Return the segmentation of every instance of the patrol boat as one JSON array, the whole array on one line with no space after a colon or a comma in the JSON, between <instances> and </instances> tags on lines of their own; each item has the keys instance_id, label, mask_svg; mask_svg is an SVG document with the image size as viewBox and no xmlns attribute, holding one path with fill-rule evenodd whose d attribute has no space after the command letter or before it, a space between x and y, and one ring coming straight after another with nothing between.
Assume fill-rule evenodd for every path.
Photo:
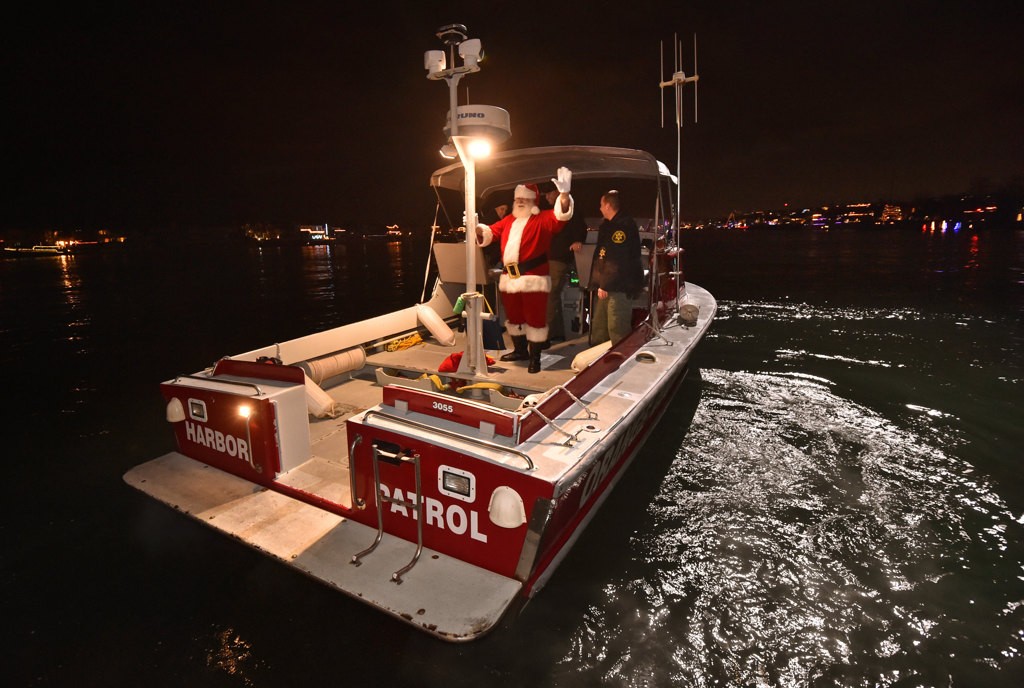
<instances>
[{"instance_id":1,"label":"patrol boat","mask_svg":"<svg viewBox=\"0 0 1024 688\"><path fill-rule=\"evenodd\" d=\"M467 641L489 632L507 613L541 590L653 431L688 371L688 361L715 316L716 302L709 292L683 278L671 193L676 178L647 152L622 148L569 146L503 151L478 166L466 159L435 171L430 180L442 206L445 195L464 193L472 237L475 227L475 185L484 201L512 192L516 185L546 181L560 165L573 170L573 194L586 199L587 190L629 186L629 208L640 209L640 188L646 188L649 216L639 217L648 285L634 308L634 329L621 343L591 346L587 334L587 277L594 246L588 243L576 258L580 280L564 293L569 339L543 351L541 372L530 375L525 361L499 362L502 343L488 341L502 318L493 290L494 275L476 244L433 244L429 256L437 275L427 297L403 309L222 358L210 367L160 384L178 449L129 470L125 482L183 513L400 620L449 641Z\"/></svg>"}]
</instances>

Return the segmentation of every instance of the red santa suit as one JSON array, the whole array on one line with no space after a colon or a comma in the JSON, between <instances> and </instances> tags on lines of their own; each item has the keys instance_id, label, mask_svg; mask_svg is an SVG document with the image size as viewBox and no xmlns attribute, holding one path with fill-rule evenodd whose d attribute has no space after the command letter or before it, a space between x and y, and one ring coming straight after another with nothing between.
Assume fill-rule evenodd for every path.
<instances>
[{"instance_id":1,"label":"red santa suit","mask_svg":"<svg viewBox=\"0 0 1024 688\"><path fill-rule=\"evenodd\" d=\"M570 195L568 212L561 212L561 201L556 201L554 210L540 211L534 204L530 217L516 218L511 213L492 225L478 225L482 231L481 246L487 246L497 238L500 242L504 269L498 283L507 319L506 329L512 336L525 335L528 341L539 343L548 340L547 303L551 285L547 256L552 236L560 231L573 214L573 202ZM539 194L536 185L519 185L515 191L515 198L532 198L536 201Z\"/></svg>"}]
</instances>

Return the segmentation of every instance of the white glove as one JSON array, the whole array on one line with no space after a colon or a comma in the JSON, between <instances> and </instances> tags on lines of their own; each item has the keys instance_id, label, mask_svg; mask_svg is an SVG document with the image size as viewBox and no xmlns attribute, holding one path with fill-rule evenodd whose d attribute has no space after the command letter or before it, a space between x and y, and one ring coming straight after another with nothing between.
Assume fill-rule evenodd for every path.
<instances>
[{"instance_id":1,"label":"white glove","mask_svg":"<svg viewBox=\"0 0 1024 688\"><path fill-rule=\"evenodd\" d=\"M464 211L462 217L462 226L464 227L468 227L468 224L466 211ZM479 214L475 214L475 219L476 217L477 222L479 222Z\"/></svg>"},{"instance_id":2,"label":"white glove","mask_svg":"<svg viewBox=\"0 0 1024 688\"><path fill-rule=\"evenodd\" d=\"M552 181L559 193L569 193L571 188L572 174L571 170L565 167L559 167L556 173L558 178L552 178Z\"/></svg>"}]
</instances>

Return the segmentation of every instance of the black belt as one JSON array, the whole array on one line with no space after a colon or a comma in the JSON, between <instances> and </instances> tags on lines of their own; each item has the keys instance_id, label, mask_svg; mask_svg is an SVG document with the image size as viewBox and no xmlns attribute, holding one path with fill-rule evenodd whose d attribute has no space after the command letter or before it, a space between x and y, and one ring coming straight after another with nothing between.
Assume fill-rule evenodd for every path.
<instances>
[{"instance_id":1,"label":"black belt","mask_svg":"<svg viewBox=\"0 0 1024 688\"><path fill-rule=\"evenodd\" d=\"M505 264L502 271L514 278L519 277L523 272L527 272L549 261L546 253L541 255L527 260L516 263Z\"/></svg>"}]
</instances>

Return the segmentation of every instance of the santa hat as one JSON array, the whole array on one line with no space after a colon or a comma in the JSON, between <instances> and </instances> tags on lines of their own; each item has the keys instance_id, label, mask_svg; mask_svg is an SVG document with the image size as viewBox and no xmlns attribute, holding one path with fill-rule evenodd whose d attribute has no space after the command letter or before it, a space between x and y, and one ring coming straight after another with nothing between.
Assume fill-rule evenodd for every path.
<instances>
[{"instance_id":1,"label":"santa hat","mask_svg":"<svg viewBox=\"0 0 1024 688\"><path fill-rule=\"evenodd\" d=\"M521 184L516 186L513 197L516 198L532 199L534 203L532 210L533 214L539 214L539 208L537 202L539 198L539 189L537 185L532 183L530 184Z\"/></svg>"}]
</instances>

